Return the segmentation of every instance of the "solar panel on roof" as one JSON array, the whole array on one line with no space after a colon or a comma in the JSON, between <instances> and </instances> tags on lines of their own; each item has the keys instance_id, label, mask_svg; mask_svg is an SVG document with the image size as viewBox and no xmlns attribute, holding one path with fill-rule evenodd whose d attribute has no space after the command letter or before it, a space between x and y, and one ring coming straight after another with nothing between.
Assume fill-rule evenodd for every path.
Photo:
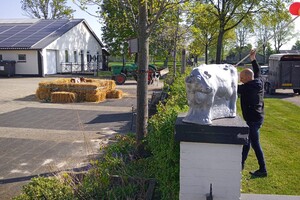
<instances>
[{"instance_id":1,"label":"solar panel on roof","mask_svg":"<svg viewBox=\"0 0 300 200\"><path fill-rule=\"evenodd\" d=\"M2 42L12 40L10 39L16 38L17 34L23 30L25 28L29 26L20 25L18 26L14 26L9 28L5 31L3 31L0 35L0 46ZM21 37L24 38L24 37L25 36Z\"/></svg>"},{"instance_id":2,"label":"solar panel on roof","mask_svg":"<svg viewBox=\"0 0 300 200\"><path fill-rule=\"evenodd\" d=\"M63 19L58 20L40 20L32 24L28 23L24 24L16 23L1 23L0 19L0 47L9 48L42 48L47 45L82 21L82 19L73 20Z\"/></svg>"},{"instance_id":3,"label":"solar panel on roof","mask_svg":"<svg viewBox=\"0 0 300 200\"><path fill-rule=\"evenodd\" d=\"M69 20L51 20L47 22L49 23L44 23L48 21L42 21L36 25L31 27L31 31L33 31L33 33L32 34L28 34L31 32L27 31L27 35L29 35L26 37L21 41L13 45L15 47L22 47L27 46L25 47L30 47L60 27Z\"/></svg>"},{"instance_id":4,"label":"solar panel on roof","mask_svg":"<svg viewBox=\"0 0 300 200\"><path fill-rule=\"evenodd\" d=\"M31 47L36 48L42 48L49 44L51 42L58 38L65 33L82 21L82 19L75 19L71 20L68 20L66 24L65 22L59 29L56 29L56 31L46 37L42 40L37 43L33 46Z\"/></svg>"},{"instance_id":5,"label":"solar panel on roof","mask_svg":"<svg viewBox=\"0 0 300 200\"><path fill-rule=\"evenodd\" d=\"M4 31L6 31L8 29L14 27L12 26L0 26L0 34Z\"/></svg>"}]
</instances>

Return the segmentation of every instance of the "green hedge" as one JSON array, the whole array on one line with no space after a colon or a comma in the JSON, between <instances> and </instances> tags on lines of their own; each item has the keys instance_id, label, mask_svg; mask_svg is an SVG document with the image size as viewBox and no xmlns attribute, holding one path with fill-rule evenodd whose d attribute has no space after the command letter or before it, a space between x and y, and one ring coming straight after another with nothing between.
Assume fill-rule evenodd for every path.
<instances>
[{"instance_id":1,"label":"green hedge","mask_svg":"<svg viewBox=\"0 0 300 200\"><path fill-rule=\"evenodd\" d=\"M174 137L174 127L176 119L177 119L178 113L182 112L187 111L188 107L187 104L184 80L186 74L181 76L177 76L174 82L170 86L169 84L170 90L169 97L165 105L159 103L158 109L158 113L152 117L149 121L149 131L148 135L146 139L148 146L147 146L153 155L152 159L153 163L153 172L158 183L158 188L162 199L178 199L179 195L179 142L175 142Z\"/></svg>"}]
</instances>

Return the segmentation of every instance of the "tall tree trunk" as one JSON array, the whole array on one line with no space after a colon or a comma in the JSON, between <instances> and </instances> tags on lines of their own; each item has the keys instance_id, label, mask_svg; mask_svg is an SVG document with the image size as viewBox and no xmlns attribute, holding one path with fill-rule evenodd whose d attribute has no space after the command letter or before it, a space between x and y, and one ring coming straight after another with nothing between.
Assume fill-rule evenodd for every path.
<instances>
[{"instance_id":1,"label":"tall tree trunk","mask_svg":"<svg viewBox=\"0 0 300 200\"><path fill-rule=\"evenodd\" d=\"M221 58L222 54L221 56L222 52L223 44L224 30L220 30L218 37L217 45L216 60L216 64L220 64L221 62Z\"/></svg>"},{"instance_id":2,"label":"tall tree trunk","mask_svg":"<svg viewBox=\"0 0 300 200\"><path fill-rule=\"evenodd\" d=\"M208 44L205 44L205 64L208 64Z\"/></svg>"},{"instance_id":3,"label":"tall tree trunk","mask_svg":"<svg viewBox=\"0 0 300 200\"><path fill-rule=\"evenodd\" d=\"M186 69L186 50L184 49L182 49L182 60L181 64L182 62L181 70L181 74L184 74Z\"/></svg>"},{"instance_id":4,"label":"tall tree trunk","mask_svg":"<svg viewBox=\"0 0 300 200\"><path fill-rule=\"evenodd\" d=\"M263 54L263 58L264 64L267 63L266 60L266 46L264 43L262 46Z\"/></svg>"},{"instance_id":5,"label":"tall tree trunk","mask_svg":"<svg viewBox=\"0 0 300 200\"><path fill-rule=\"evenodd\" d=\"M174 43L174 49L173 60L174 58L173 63L174 78L175 76L176 78L176 65L177 49L177 42L178 38L179 24L179 20L180 10L178 10L177 13L177 21L175 34Z\"/></svg>"},{"instance_id":6,"label":"tall tree trunk","mask_svg":"<svg viewBox=\"0 0 300 200\"><path fill-rule=\"evenodd\" d=\"M144 137L147 133L148 111L148 102L147 98L148 94L148 63L149 47L149 43L147 29L147 15L148 17L147 8L147 0L140 0L139 3L139 28L138 32L139 36L138 45L139 43L138 50L138 71L137 94L137 110L136 133L136 139L139 150L140 148Z\"/></svg>"},{"instance_id":7,"label":"tall tree trunk","mask_svg":"<svg viewBox=\"0 0 300 200\"><path fill-rule=\"evenodd\" d=\"M164 62L164 67L167 68L168 66L168 56L167 56Z\"/></svg>"}]
</instances>

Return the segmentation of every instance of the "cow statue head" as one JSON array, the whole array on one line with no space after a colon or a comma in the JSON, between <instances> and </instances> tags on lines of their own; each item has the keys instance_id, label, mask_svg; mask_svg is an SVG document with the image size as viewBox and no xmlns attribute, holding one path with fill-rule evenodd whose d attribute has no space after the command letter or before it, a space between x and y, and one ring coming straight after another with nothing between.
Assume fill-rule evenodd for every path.
<instances>
[{"instance_id":1,"label":"cow statue head","mask_svg":"<svg viewBox=\"0 0 300 200\"><path fill-rule=\"evenodd\" d=\"M235 117L236 115L237 84L238 79L237 75L237 71L235 67L231 65L225 64L213 64L209 65L201 65L193 69L190 75L185 79L188 103L189 105L189 110L186 116L183 120L184 122L200 124L211 124L213 119L228 117Z\"/></svg>"}]
</instances>

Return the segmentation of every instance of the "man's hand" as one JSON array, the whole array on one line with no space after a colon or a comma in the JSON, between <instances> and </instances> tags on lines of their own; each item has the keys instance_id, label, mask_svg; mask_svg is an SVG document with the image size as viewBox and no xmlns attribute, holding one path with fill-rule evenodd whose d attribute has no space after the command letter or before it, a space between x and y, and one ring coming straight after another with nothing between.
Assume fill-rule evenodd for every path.
<instances>
[{"instance_id":1,"label":"man's hand","mask_svg":"<svg viewBox=\"0 0 300 200\"><path fill-rule=\"evenodd\" d=\"M256 51L257 50L253 49L251 50L249 56L250 54L250 59L251 61L256 60Z\"/></svg>"}]
</instances>

